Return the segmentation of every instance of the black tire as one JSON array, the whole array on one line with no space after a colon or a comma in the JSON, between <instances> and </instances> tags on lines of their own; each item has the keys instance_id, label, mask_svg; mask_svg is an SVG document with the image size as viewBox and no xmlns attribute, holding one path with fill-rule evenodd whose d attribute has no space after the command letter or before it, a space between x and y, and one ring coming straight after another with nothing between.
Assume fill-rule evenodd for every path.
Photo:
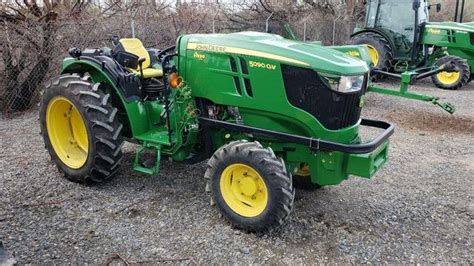
<instances>
[{"instance_id":1,"label":"black tire","mask_svg":"<svg viewBox=\"0 0 474 266\"><path fill-rule=\"evenodd\" d=\"M237 141L226 145L217 150L209 160L205 177L208 181L206 190L211 193L211 203L216 204L220 212L229 223L236 228L241 229L247 232L265 233L282 225L292 210L293 206L295 190L293 186L291 176L287 174L283 160L277 158L271 149L266 149L256 142ZM265 208L261 213L252 217L246 217L241 215L232 209L225 201L221 187L221 175L227 167L237 164L241 164L252 167L260 176L263 180L265 184L268 197ZM231 178L234 178L232 171Z\"/></svg>"},{"instance_id":2,"label":"black tire","mask_svg":"<svg viewBox=\"0 0 474 266\"><path fill-rule=\"evenodd\" d=\"M393 57L393 52L391 47L388 41L382 36L378 34L371 32L365 32L351 37L350 43L354 45L369 45L373 47L377 52L379 57L378 62L374 67L383 71L390 71L392 67ZM381 75L377 75L371 78L375 80L380 80L386 77Z\"/></svg>"},{"instance_id":3,"label":"black tire","mask_svg":"<svg viewBox=\"0 0 474 266\"><path fill-rule=\"evenodd\" d=\"M41 125L41 133L44 139L45 147L48 151L53 161L66 178L74 182L84 183L91 182L103 182L115 174L123 157L121 149L124 142L121 135L122 125L119 121L117 115L117 109L112 106L109 101L111 94L105 94L100 88L100 83L93 83L88 76L80 76L76 74L64 74L52 80L52 81L46 88L42 98L39 116ZM63 97L70 101L80 114L84 123L87 132L88 146L87 158L83 166L77 169L70 167L63 162L54 149L49 137L46 120L46 114L50 101L57 97Z\"/></svg>"},{"instance_id":4,"label":"black tire","mask_svg":"<svg viewBox=\"0 0 474 266\"><path fill-rule=\"evenodd\" d=\"M445 56L441 58L436 62L436 66L441 66L449 62L453 62L456 70L460 75L455 81L451 82L444 82L440 77L444 72L431 76L432 81L435 85L437 87L441 89L450 90L456 90L460 88L469 82L471 75L470 68L466 60L456 56Z\"/></svg>"}]
</instances>

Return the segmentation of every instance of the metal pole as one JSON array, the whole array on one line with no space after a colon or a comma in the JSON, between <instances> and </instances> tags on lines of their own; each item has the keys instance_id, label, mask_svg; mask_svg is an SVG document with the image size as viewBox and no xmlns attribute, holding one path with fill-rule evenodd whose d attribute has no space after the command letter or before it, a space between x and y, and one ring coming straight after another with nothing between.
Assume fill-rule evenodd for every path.
<instances>
[{"instance_id":1,"label":"metal pole","mask_svg":"<svg viewBox=\"0 0 474 266\"><path fill-rule=\"evenodd\" d=\"M463 19L465 4L465 0L462 0L460 15L459 22L462 23L463 23Z\"/></svg>"},{"instance_id":2,"label":"metal pole","mask_svg":"<svg viewBox=\"0 0 474 266\"><path fill-rule=\"evenodd\" d=\"M273 15L273 14L272 12L268 18L267 17L266 24L266 31L264 32L268 33L269 31L269 22Z\"/></svg>"},{"instance_id":3,"label":"metal pole","mask_svg":"<svg viewBox=\"0 0 474 266\"><path fill-rule=\"evenodd\" d=\"M132 18L131 23L132 37L133 38L135 38L135 23L134 18Z\"/></svg>"},{"instance_id":4,"label":"metal pole","mask_svg":"<svg viewBox=\"0 0 474 266\"><path fill-rule=\"evenodd\" d=\"M455 13L454 22L458 22L458 18L459 4L459 0L456 0Z\"/></svg>"},{"instance_id":5,"label":"metal pole","mask_svg":"<svg viewBox=\"0 0 474 266\"><path fill-rule=\"evenodd\" d=\"M215 20L213 20L212 23L212 32L215 33Z\"/></svg>"}]
</instances>

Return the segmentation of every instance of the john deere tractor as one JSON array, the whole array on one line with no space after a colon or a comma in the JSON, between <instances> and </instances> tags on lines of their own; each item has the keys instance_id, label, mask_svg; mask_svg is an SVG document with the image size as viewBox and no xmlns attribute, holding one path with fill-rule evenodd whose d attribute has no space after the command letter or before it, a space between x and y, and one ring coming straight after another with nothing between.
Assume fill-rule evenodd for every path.
<instances>
[{"instance_id":1,"label":"john deere tractor","mask_svg":"<svg viewBox=\"0 0 474 266\"><path fill-rule=\"evenodd\" d=\"M47 150L63 175L73 182L103 182L119 171L124 140L140 144L132 168L142 174L157 175L161 158L191 164L208 160L205 177L212 201L227 220L235 227L252 232L266 232L282 224L293 209L295 192L292 175L298 172L306 172L311 184L323 186L339 184L351 175L371 178L387 160L389 143L388 139L395 129L385 122L360 118L369 79L369 69L366 62L346 55L342 52L320 46L310 46L267 33L243 32L230 34L203 34L185 35L178 38L176 45L162 50L146 49L138 39L115 39L111 48L87 49L72 48L62 66L62 73L48 84L43 94L40 112L41 130ZM358 131L362 126L379 128L379 135L372 140L363 139Z\"/></svg>"},{"instance_id":2,"label":"john deere tractor","mask_svg":"<svg viewBox=\"0 0 474 266\"><path fill-rule=\"evenodd\" d=\"M427 0L368 0L365 26L356 29L351 37L351 44L364 44L368 46L375 67L382 71L375 78L383 77L392 73L401 73L414 70L418 73L424 73L448 64L453 66L449 71L443 71L431 76L433 82L438 88L456 90L470 81L474 68L474 26L470 23L462 23L465 1L460 2L457 0L455 22L445 22L437 23L429 22L429 13L435 6L438 12L441 8L441 4L430 5Z\"/></svg>"}]
</instances>

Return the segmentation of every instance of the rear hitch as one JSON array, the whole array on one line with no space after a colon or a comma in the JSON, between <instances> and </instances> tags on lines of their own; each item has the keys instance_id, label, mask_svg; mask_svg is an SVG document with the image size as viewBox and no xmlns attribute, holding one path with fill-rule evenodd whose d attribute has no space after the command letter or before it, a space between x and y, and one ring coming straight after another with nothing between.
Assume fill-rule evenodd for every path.
<instances>
[{"instance_id":1,"label":"rear hitch","mask_svg":"<svg viewBox=\"0 0 474 266\"><path fill-rule=\"evenodd\" d=\"M449 103L443 103L439 102L439 98L434 98L432 101L433 104L440 107L444 110L451 114L452 114L456 111L456 107L453 104Z\"/></svg>"},{"instance_id":2,"label":"rear hitch","mask_svg":"<svg viewBox=\"0 0 474 266\"><path fill-rule=\"evenodd\" d=\"M442 103L439 101L439 97L414 93L408 91L409 86L416 83L419 80L439 73L443 71L450 70L448 66L443 66L441 67L420 73L416 71L407 71L399 75L378 70L379 69L373 69L372 72L374 74L379 74L398 79L400 79L400 87L398 90L394 89L390 89L374 86L371 83L368 88L368 91L382 94L396 96L414 100L429 102L433 103L435 105L440 107L448 113L453 114L456 110L455 106L450 103Z\"/></svg>"}]
</instances>

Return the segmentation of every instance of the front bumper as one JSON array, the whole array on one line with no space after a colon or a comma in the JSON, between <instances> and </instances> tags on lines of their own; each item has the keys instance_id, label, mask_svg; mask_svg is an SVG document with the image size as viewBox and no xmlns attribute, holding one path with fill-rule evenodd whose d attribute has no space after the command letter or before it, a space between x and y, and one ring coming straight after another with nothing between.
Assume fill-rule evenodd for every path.
<instances>
[{"instance_id":1,"label":"front bumper","mask_svg":"<svg viewBox=\"0 0 474 266\"><path fill-rule=\"evenodd\" d=\"M388 158L388 152L389 142L387 141L381 145L374 151L369 153L363 154L349 154L348 159L346 172L347 174L354 175L362 177L370 178L384 165Z\"/></svg>"},{"instance_id":2,"label":"front bumper","mask_svg":"<svg viewBox=\"0 0 474 266\"><path fill-rule=\"evenodd\" d=\"M223 121L202 117L199 118L201 123L210 127L221 128L268 137L278 139L287 142L296 143L306 145L308 145L311 150L316 151L322 150L323 151L336 151L355 154L363 154L373 152L387 141L390 136L394 133L394 126L386 122L366 119L362 119L360 125L374 128L385 129L381 134L371 141L367 143L357 144L345 144L314 138L279 132L270 130L264 129Z\"/></svg>"},{"instance_id":3,"label":"front bumper","mask_svg":"<svg viewBox=\"0 0 474 266\"><path fill-rule=\"evenodd\" d=\"M264 129L223 121L202 117L200 117L200 122L205 125L210 127L219 128L277 139L285 142L301 144L309 148L313 152L303 156L305 161L309 164L311 173L311 179L313 183L323 185L333 185L338 184L344 180L350 175L354 175L369 178L373 176L387 160L388 156L389 137L394 133L394 126L386 122L366 119L362 119L360 125L374 128L383 129L384 131L372 140L366 143L346 144L308 137L285 133Z\"/></svg>"}]
</instances>

